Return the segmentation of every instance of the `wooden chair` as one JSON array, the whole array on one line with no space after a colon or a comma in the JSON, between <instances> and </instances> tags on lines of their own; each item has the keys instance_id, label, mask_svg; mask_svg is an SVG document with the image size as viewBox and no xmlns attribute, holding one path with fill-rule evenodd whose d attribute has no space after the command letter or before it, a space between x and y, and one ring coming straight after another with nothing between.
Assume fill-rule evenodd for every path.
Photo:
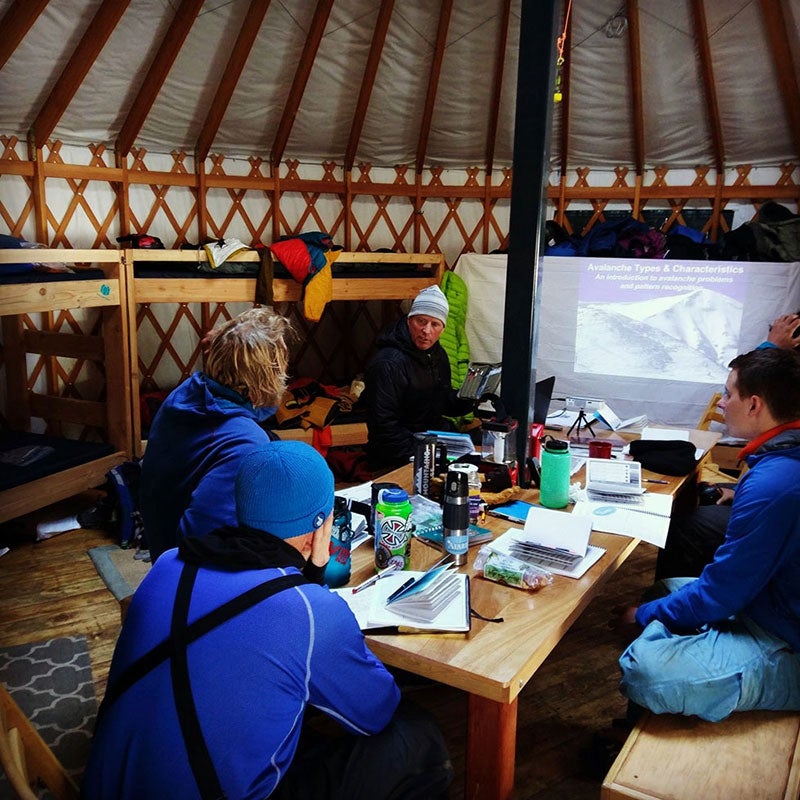
<instances>
[{"instance_id":1,"label":"wooden chair","mask_svg":"<svg viewBox=\"0 0 800 800\"><path fill-rule=\"evenodd\" d=\"M701 419L696 428L702 430L709 430L712 422L724 423L724 415L718 410L717 406L723 394L719 393L714 394L705 410Z\"/></svg>"},{"instance_id":2,"label":"wooden chair","mask_svg":"<svg viewBox=\"0 0 800 800\"><path fill-rule=\"evenodd\" d=\"M44 784L56 800L79 800L79 791L75 783L5 688L0 684L0 764L16 797L20 800L37 800L38 794L31 788L39 783Z\"/></svg>"}]
</instances>

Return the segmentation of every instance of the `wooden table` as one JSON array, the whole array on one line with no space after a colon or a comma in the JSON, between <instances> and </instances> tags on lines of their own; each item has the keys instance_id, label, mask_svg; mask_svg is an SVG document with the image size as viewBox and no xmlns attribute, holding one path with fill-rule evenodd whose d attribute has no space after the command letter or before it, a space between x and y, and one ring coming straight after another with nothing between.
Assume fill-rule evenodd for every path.
<instances>
[{"instance_id":1,"label":"wooden table","mask_svg":"<svg viewBox=\"0 0 800 800\"><path fill-rule=\"evenodd\" d=\"M471 607L487 618L503 617L502 624L473 619L471 631L466 636L433 634L367 635L368 647L385 663L465 691L469 694L465 797L470 798L507 798L513 790L518 696L534 673L606 582L637 546L639 540L617 535L592 532L590 542L606 549L605 555L578 580L556 575L553 584L533 594L476 577L473 563L477 548L471 548L465 570L471 577ZM374 573L373 552L368 545L353 552L352 585L356 585ZM669 483L648 485L648 491L677 494L694 483L696 473L682 478L659 476L643 471L644 477L662 477ZM442 554L416 540L412 544L412 568L423 569ZM383 477L409 489L412 475L410 464ZM486 525L497 534L505 532L512 523L488 515ZM524 490L521 499L537 502L538 490ZM691 437L704 447L706 439ZM708 438L708 450L713 442L713 432Z\"/></svg>"}]
</instances>

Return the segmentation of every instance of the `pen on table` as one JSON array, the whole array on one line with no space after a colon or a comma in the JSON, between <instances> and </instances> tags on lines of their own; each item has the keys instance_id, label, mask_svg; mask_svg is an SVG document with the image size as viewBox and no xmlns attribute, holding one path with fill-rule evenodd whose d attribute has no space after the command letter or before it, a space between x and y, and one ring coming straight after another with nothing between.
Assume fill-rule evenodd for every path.
<instances>
[{"instance_id":1,"label":"pen on table","mask_svg":"<svg viewBox=\"0 0 800 800\"><path fill-rule=\"evenodd\" d=\"M660 479L643 479L643 482L648 483L650 483L668 485L669 481Z\"/></svg>"},{"instance_id":2,"label":"pen on table","mask_svg":"<svg viewBox=\"0 0 800 800\"><path fill-rule=\"evenodd\" d=\"M372 576L351 590L353 594L360 592L360 591L369 587L383 577L396 571L398 565L392 564L380 572Z\"/></svg>"},{"instance_id":3,"label":"pen on table","mask_svg":"<svg viewBox=\"0 0 800 800\"><path fill-rule=\"evenodd\" d=\"M412 577L405 582L397 589L389 595L386 601L387 604L398 598L406 589L416 582L416 578Z\"/></svg>"}]
</instances>

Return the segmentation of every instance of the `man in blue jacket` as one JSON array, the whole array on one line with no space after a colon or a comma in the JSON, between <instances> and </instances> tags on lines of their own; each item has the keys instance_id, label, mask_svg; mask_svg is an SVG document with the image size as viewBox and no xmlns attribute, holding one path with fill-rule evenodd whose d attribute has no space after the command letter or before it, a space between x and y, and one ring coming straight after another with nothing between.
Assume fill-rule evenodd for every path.
<instances>
[{"instance_id":1,"label":"man in blue jacket","mask_svg":"<svg viewBox=\"0 0 800 800\"><path fill-rule=\"evenodd\" d=\"M735 711L755 709L800 710L800 534L800 352L769 347L738 356L732 362L721 405L730 434L748 440L740 455L750 467L736 490L724 541L698 578L673 578L661 581L667 595L627 611L623 621L634 621L645 629L621 655L622 691L630 700L657 713L682 713L717 722Z\"/></svg>"},{"instance_id":2,"label":"man in blue jacket","mask_svg":"<svg viewBox=\"0 0 800 800\"><path fill-rule=\"evenodd\" d=\"M673 517L665 546L659 553L656 568L656 578L661 579L673 577L696 577L713 558L715 552L724 539L736 484L718 484L721 494L715 504L699 506L689 514ZM770 324L767 338L755 349L781 348L786 349L800 348L800 314L786 314L777 318Z\"/></svg>"},{"instance_id":3,"label":"man in blue jacket","mask_svg":"<svg viewBox=\"0 0 800 800\"><path fill-rule=\"evenodd\" d=\"M170 393L154 419L141 467L139 503L144 525L144 535L153 561L185 536L202 536L222 525L237 523L232 488L241 457L255 447L268 443L274 436L261 427L261 423L273 415L285 389L289 356L287 340L291 329L288 320L265 307L249 310L215 328L206 338L207 349L204 371L194 373Z\"/></svg>"},{"instance_id":4,"label":"man in blue jacket","mask_svg":"<svg viewBox=\"0 0 800 800\"><path fill-rule=\"evenodd\" d=\"M281 440L253 450L241 459L234 486L239 525L222 527L202 537L187 537L157 560L133 598L117 644L82 789L86 800L141 800L145 798L259 800L266 798L438 798L445 794L453 774L439 730L422 711L397 706L401 696L393 677L368 649L354 617L343 600L322 586L309 583L301 576L307 559L329 553L334 497L333 477L321 456L306 443ZM302 724L310 705L342 725L344 734L333 738Z\"/></svg>"}]
</instances>

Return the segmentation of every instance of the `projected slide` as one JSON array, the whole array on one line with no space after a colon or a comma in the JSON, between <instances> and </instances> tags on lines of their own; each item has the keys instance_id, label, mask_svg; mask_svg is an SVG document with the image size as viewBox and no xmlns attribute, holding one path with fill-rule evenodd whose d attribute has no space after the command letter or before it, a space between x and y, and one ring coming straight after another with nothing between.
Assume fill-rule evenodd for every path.
<instances>
[{"instance_id":1,"label":"projected slide","mask_svg":"<svg viewBox=\"0 0 800 800\"><path fill-rule=\"evenodd\" d=\"M706 383L724 383L728 373L728 363L737 354L747 282L745 268L738 263L704 262L673 262L588 259L583 262L580 272L574 372Z\"/></svg>"}]
</instances>

